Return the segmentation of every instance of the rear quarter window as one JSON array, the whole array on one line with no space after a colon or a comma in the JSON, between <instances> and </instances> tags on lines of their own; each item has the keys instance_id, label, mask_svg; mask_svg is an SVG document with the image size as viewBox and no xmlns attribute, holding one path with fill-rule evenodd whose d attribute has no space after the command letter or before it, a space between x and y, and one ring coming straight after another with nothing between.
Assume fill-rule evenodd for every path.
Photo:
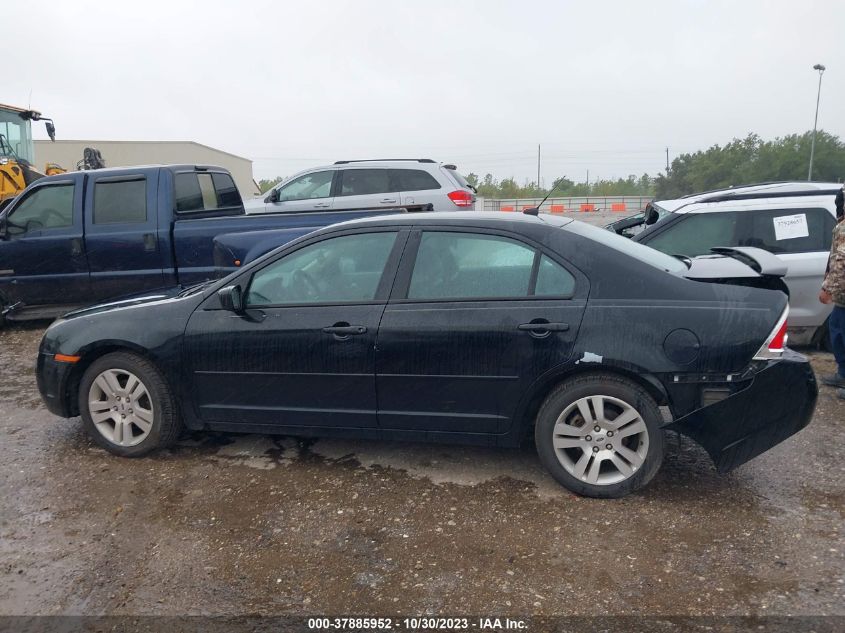
<instances>
[{"instance_id":1,"label":"rear quarter window","mask_svg":"<svg viewBox=\"0 0 845 633\"><path fill-rule=\"evenodd\" d=\"M411 191L434 190L442 188L433 176L424 170L410 169L398 169L393 171L393 177L397 182L398 189L402 191Z\"/></svg>"},{"instance_id":2,"label":"rear quarter window","mask_svg":"<svg viewBox=\"0 0 845 633\"><path fill-rule=\"evenodd\" d=\"M836 222L833 216L828 210L821 208L807 208L790 210L767 210L750 212L750 221L739 236L739 246L755 246L771 252L784 254L823 251L829 251L832 239L832 231Z\"/></svg>"},{"instance_id":3,"label":"rear quarter window","mask_svg":"<svg viewBox=\"0 0 845 633\"><path fill-rule=\"evenodd\" d=\"M174 174L174 187L175 205L177 213L186 213L210 211L224 208L239 207L242 203L241 197L234 182L229 174L221 172L199 173L188 172Z\"/></svg>"}]
</instances>

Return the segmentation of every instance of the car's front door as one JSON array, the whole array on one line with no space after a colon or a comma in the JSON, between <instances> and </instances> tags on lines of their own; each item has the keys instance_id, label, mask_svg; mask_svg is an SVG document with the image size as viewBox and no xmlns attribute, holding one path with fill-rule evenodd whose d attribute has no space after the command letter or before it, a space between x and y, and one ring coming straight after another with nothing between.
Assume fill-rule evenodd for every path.
<instances>
[{"instance_id":1,"label":"car's front door","mask_svg":"<svg viewBox=\"0 0 845 633\"><path fill-rule=\"evenodd\" d=\"M494 232L444 229L411 234L393 292L379 328L376 379L379 402L379 423L384 430L478 433L502 433L508 431L521 396L541 374L570 358L586 303L588 282L582 274L543 251L515 237Z\"/></svg>"},{"instance_id":2,"label":"car's front door","mask_svg":"<svg viewBox=\"0 0 845 633\"><path fill-rule=\"evenodd\" d=\"M332 169L304 174L284 184L276 190L275 199L267 203L266 210L270 212L326 211L334 206L333 184L337 171Z\"/></svg>"},{"instance_id":3,"label":"car's front door","mask_svg":"<svg viewBox=\"0 0 845 633\"><path fill-rule=\"evenodd\" d=\"M0 302L12 305L20 302L27 306L48 305L72 305L86 301L89 297L88 267L83 236L82 201L82 175L68 175L68 178L37 185L26 191L14 205L7 208L8 216L4 219L5 232L0 248Z\"/></svg>"},{"instance_id":4,"label":"car's front door","mask_svg":"<svg viewBox=\"0 0 845 633\"><path fill-rule=\"evenodd\" d=\"M184 351L196 415L205 422L235 425L272 425L277 431L279 427L377 428L374 364L376 334L406 235L395 230L360 231L316 239L278 257L239 282L244 289L245 313L237 314L222 309L214 296L192 315L186 330Z\"/></svg>"}]
</instances>

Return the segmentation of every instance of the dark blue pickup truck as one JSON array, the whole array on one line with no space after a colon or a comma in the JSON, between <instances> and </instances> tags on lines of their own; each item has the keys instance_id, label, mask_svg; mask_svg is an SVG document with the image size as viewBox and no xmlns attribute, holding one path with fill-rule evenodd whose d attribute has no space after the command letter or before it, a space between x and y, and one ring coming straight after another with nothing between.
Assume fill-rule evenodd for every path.
<instances>
[{"instance_id":1,"label":"dark blue pickup truck","mask_svg":"<svg viewBox=\"0 0 845 633\"><path fill-rule=\"evenodd\" d=\"M8 320L54 317L79 306L160 287L194 284L216 276L220 271L214 264L213 241L216 236L247 233L258 242L263 231L272 230L276 245L294 239L321 227L345 220L397 210L385 209L245 215L241 197L229 173L220 167L191 165L172 165L94 170L57 175L37 180L0 213L0 308Z\"/></svg>"}]
</instances>

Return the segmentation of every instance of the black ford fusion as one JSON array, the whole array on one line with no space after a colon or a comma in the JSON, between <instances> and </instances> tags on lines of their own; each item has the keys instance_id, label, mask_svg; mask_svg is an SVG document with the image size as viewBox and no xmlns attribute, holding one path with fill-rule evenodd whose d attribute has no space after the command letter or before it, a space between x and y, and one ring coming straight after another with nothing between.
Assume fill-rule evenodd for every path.
<instances>
[{"instance_id":1,"label":"black ford fusion","mask_svg":"<svg viewBox=\"0 0 845 633\"><path fill-rule=\"evenodd\" d=\"M174 442L183 428L515 446L533 436L541 461L555 479L575 493L598 497L619 497L646 485L662 464L665 430L681 432L702 444L722 473L742 464L802 429L811 419L818 391L808 360L785 347L787 304L780 262L759 249L725 249L724 255L687 259L674 258L601 229L559 217L516 214L432 213L361 219L320 230L272 252L222 280L187 289L135 297L73 312L46 331L38 359L38 385L49 410L62 417L80 416L95 442L119 456L137 456Z\"/></svg>"}]
</instances>

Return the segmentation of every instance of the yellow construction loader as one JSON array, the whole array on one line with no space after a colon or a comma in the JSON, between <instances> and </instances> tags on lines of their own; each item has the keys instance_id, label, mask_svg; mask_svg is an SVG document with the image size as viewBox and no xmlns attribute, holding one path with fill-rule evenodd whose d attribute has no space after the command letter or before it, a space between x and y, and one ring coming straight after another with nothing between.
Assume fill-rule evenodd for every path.
<instances>
[{"instance_id":1,"label":"yellow construction loader","mask_svg":"<svg viewBox=\"0 0 845 633\"><path fill-rule=\"evenodd\" d=\"M0 208L24 189L27 185L41 177L65 172L63 168L54 164L47 164L43 173L38 171L33 167L34 147L31 130L31 121L45 121L47 132L51 140L55 140L55 127L52 120L43 116L37 111L0 104Z\"/></svg>"}]
</instances>

